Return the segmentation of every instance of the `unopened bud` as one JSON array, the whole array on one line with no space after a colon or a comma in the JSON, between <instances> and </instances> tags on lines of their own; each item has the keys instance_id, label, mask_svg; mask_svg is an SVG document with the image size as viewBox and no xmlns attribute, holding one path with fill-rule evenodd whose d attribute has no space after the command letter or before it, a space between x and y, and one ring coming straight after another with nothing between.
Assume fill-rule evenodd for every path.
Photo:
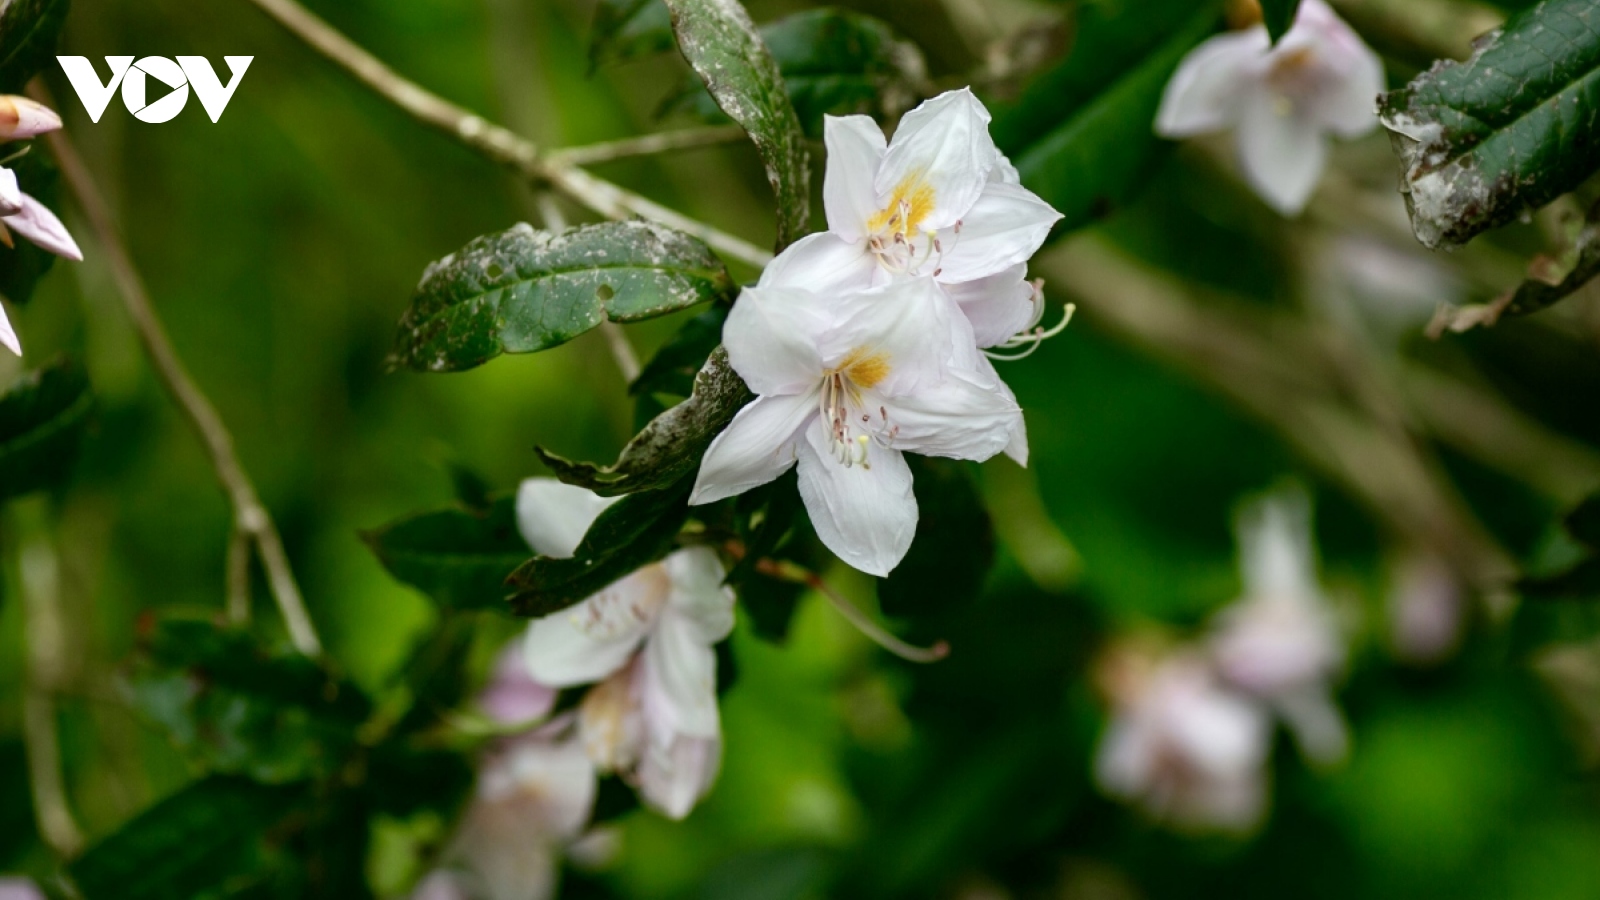
<instances>
[{"instance_id":1,"label":"unopened bud","mask_svg":"<svg viewBox=\"0 0 1600 900\"><path fill-rule=\"evenodd\" d=\"M0 95L0 139L24 139L62 128L62 121L54 111L29 98L15 95Z\"/></svg>"}]
</instances>

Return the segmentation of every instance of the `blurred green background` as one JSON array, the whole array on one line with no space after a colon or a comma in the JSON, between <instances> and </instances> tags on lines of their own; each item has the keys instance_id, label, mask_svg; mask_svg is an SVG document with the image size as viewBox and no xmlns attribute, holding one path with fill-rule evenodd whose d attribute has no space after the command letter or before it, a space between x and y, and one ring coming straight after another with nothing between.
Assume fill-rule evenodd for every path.
<instances>
[{"instance_id":1,"label":"blurred green background","mask_svg":"<svg viewBox=\"0 0 1600 900\"><path fill-rule=\"evenodd\" d=\"M1426 670L1396 663L1385 644L1389 535L1367 505L1226 389L1099 316L1110 297L1085 298L1072 329L1004 372L1028 413L1033 474L989 463L981 480L1000 527L1000 559L980 603L951 605L932 595L910 636L951 640L951 659L925 668L888 660L812 597L783 647L737 632L738 682L723 700L727 760L713 795L682 825L639 811L621 820L621 853L598 871L569 873L568 896L763 898L840 897L1062 898L1307 897L1600 898L1600 781L1581 766L1558 705L1525 666L1531 646L1594 633L1586 607L1539 609L1475 631L1456 658ZM220 124L192 111L163 126L137 123L116 103L93 125L57 70L44 79L107 196L176 347L233 431L243 461L275 516L329 653L362 685L378 686L434 621L429 604L385 575L356 532L451 500L450 465L466 465L500 488L539 472L535 443L573 458L610 459L632 432L632 405L600 335L449 376L384 373L394 326L425 265L478 235L536 218L530 189L376 98L244 2L79 0L65 33L61 53L256 57ZM11 308L32 366L66 353L85 362L101 405L71 487L9 510L0 614L0 871L46 875L54 863L35 831L22 735L23 623L19 548L43 540L60 559L67 689L58 716L71 805L90 838L104 834L192 777L179 757L121 704L115 676L150 610L221 608L229 512L200 446L151 373L90 239L83 265L59 264L27 306ZM1106 635L1154 621L1189 628L1239 593L1230 523L1235 502L1289 474L1313 485L1324 572L1359 622L1350 676L1340 695L1355 734L1352 759L1337 771L1310 772L1292 751L1275 753L1273 816L1253 839L1175 837L1095 792L1089 762L1104 715L1086 673ZM588 72L589 0L321 0L308 6L410 78L547 146L584 144L687 124L654 113L687 68L672 54ZM1095 230L1155 271L1244 300L1242 316L1277 311L1322 329L1339 327L1313 303L1320 220L1285 226L1206 153L1187 147L1162 158L1141 198ZM1430 345L1415 325L1382 355L1431 361L1480 383L1585 453L1600 453L1600 317L1588 297L1556 328L1524 321ZM599 173L760 245L771 243L771 195L750 147L731 145L605 165ZM986 62L970 28L975 13L1000 35L1020 21L1070 28L1074 5L867 0L842 4L882 17L922 44L935 78L957 79ZM1445 447L1442 462L1491 533L1521 560L1547 554L1565 500ZM1399 208L1384 138L1341 148L1337 164ZM627 328L642 357L676 331L681 316ZM758 23L804 7L803 3L749 2ZM1034 267L1047 280L1071 261L1046 250ZM257 620L277 628L266 589L256 586ZM833 573L852 596L871 598L870 583ZM1526 233L1497 236L1503 255L1526 247ZM22 369L0 357L0 383Z\"/></svg>"}]
</instances>

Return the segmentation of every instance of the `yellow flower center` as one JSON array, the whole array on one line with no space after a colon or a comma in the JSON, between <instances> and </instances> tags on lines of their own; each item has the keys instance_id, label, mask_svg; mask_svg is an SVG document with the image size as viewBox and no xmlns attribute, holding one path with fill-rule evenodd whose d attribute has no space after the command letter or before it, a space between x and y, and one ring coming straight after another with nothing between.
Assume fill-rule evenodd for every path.
<instances>
[{"instance_id":1,"label":"yellow flower center","mask_svg":"<svg viewBox=\"0 0 1600 900\"><path fill-rule=\"evenodd\" d=\"M848 468L857 465L869 470L868 447L875 439L885 447L895 435L896 429L889 426L886 407L880 406L875 410L865 410L862 391L878 386L892 371L889 353L860 346L850 352L839 365L825 373L819 400L819 411L836 459Z\"/></svg>"},{"instance_id":2,"label":"yellow flower center","mask_svg":"<svg viewBox=\"0 0 1600 900\"><path fill-rule=\"evenodd\" d=\"M926 181L923 171L914 171L905 177L895 188L887 205L870 219L867 225L869 231L875 233L887 232L903 236L914 236L918 225L934 210L936 199L936 193L932 185Z\"/></svg>"}]
</instances>

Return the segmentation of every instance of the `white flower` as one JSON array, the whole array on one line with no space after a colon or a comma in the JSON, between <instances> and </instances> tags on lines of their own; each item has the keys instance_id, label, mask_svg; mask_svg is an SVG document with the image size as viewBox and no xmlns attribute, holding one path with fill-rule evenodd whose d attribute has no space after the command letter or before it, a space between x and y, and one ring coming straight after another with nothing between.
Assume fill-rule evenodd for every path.
<instances>
[{"instance_id":1,"label":"white flower","mask_svg":"<svg viewBox=\"0 0 1600 900\"><path fill-rule=\"evenodd\" d=\"M1140 804L1153 817L1185 830L1247 831L1259 824L1265 810L1270 729L1267 716L1256 704L1221 687L1204 659L1179 654L1158 662L1133 661L1134 671L1123 672L1116 694L1114 715L1102 737L1095 763L1096 781L1109 795Z\"/></svg>"},{"instance_id":2,"label":"white flower","mask_svg":"<svg viewBox=\"0 0 1600 900\"><path fill-rule=\"evenodd\" d=\"M556 690L534 680L529 673L520 644L512 641L501 653L497 659L488 683L478 697L478 707L491 719L500 725L511 726L536 723L550 713L556 701Z\"/></svg>"},{"instance_id":3,"label":"white flower","mask_svg":"<svg viewBox=\"0 0 1600 900\"><path fill-rule=\"evenodd\" d=\"M1265 703L1285 720L1306 758L1325 764L1342 760L1348 751L1348 734L1342 715L1332 699L1332 682L1343 670L1346 653L1341 631L1333 610L1316 579L1315 558L1312 542L1309 499L1296 487L1265 496L1242 509L1237 524L1245 597L1216 616L1210 638L1211 651L1224 680Z\"/></svg>"},{"instance_id":4,"label":"white flower","mask_svg":"<svg viewBox=\"0 0 1600 900\"><path fill-rule=\"evenodd\" d=\"M13 327L10 322L3 305L0 305L0 343L15 354L21 356L22 352L19 340Z\"/></svg>"},{"instance_id":5,"label":"white flower","mask_svg":"<svg viewBox=\"0 0 1600 900\"><path fill-rule=\"evenodd\" d=\"M61 119L54 111L27 97L15 95L0 95L0 140L24 139L60 129L62 125Z\"/></svg>"},{"instance_id":6,"label":"white flower","mask_svg":"<svg viewBox=\"0 0 1600 900\"><path fill-rule=\"evenodd\" d=\"M45 900L45 896L32 881L24 878L9 877L0 879L0 900Z\"/></svg>"},{"instance_id":7,"label":"white flower","mask_svg":"<svg viewBox=\"0 0 1600 900\"><path fill-rule=\"evenodd\" d=\"M864 572L884 576L902 559L913 537L919 515L903 451L981 461L1007 449L1021 430L1021 411L991 370L979 367L969 328L953 303L931 279L923 276L868 290L821 293L795 288L748 288L734 306L723 331L731 364L757 396L712 443L704 458L690 502L704 505L770 482L797 464L800 493L819 538L841 559Z\"/></svg>"},{"instance_id":8,"label":"white flower","mask_svg":"<svg viewBox=\"0 0 1600 900\"><path fill-rule=\"evenodd\" d=\"M1466 597L1451 568L1435 556L1413 553L1403 559L1393 571L1389 599L1389 643L1398 659L1416 665L1433 665L1445 661L1458 649L1463 638L1469 610Z\"/></svg>"},{"instance_id":9,"label":"white flower","mask_svg":"<svg viewBox=\"0 0 1600 900\"><path fill-rule=\"evenodd\" d=\"M877 124L867 116L825 117L825 138L828 154L824 198L829 230L799 240L765 269L761 287L799 287L821 292L883 285L896 277L930 275L948 287L971 321L979 347L999 345L1036 322L1040 311L1034 289L1025 280L1026 263L1043 242L1060 214L1020 184L1016 170L1005 160L988 133L989 113L967 88L931 98L903 117L892 141L887 142Z\"/></svg>"},{"instance_id":10,"label":"white flower","mask_svg":"<svg viewBox=\"0 0 1600 900\"><path fill-rule=\"evenodd\" d=\"M582 702L578 726L589 757L603 769L617 771L635 782L646 803L672 818L683 818L710 788L720 763L721 737L717 700L715 644L727 637L733 626L734 593L722 584L726 573L720 561L708 547L683 549L633 573L573 607L536 620L530 626L523 646L528 673L537 681L555 688L600 682ZM585 490L548 479L528 479L518 492L518 520L522 533L536 551L550 557L570 557L582 535L606 504Z\"/></svg>"},{"instance_id":11,"label":"white flower","mask_svg":"<svg viewBox=\"0 0 1600 900\"><path fill-rule=\"evenodd\" d=\"M1327 163L1327 133L1354 139L1377 128L1376 99L1385 85L1381 60L1322 0L1303 0L1294 26L1272 47L1265 25L1212 37L1186 56L1166 88L1155 126L1160 135L1176 138L1234 129L1245 175L1265 201L1287 216L1303 210Z\"/></svg>"}]
</instances>

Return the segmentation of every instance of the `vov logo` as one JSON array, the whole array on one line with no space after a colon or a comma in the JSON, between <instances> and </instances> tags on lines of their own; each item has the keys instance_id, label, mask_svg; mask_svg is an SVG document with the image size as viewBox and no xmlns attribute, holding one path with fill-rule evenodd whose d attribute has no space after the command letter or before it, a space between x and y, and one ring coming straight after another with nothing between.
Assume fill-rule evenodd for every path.
<instances>
[{"instance_id":1,"label":"vov logo","mask_svg":"<svg viewBox=\"0 0 1600 900\"><path fill-rule=\"evenodd\" d=\"M140 121L153 124L169 122L186 107L192 88L211 120L218 123L254 56L224 56L232 80L224 87L208 60L200 56L178 56L175 61L166 57L150 56L136 60L133 56L105 56L111 75L110 82L101 82L92 62L84 56L58 56L58 61L93 122L98 123L120 85L124 106ZM152 79L171 91L150 102Z\"/></svg>"}]
</instances>

